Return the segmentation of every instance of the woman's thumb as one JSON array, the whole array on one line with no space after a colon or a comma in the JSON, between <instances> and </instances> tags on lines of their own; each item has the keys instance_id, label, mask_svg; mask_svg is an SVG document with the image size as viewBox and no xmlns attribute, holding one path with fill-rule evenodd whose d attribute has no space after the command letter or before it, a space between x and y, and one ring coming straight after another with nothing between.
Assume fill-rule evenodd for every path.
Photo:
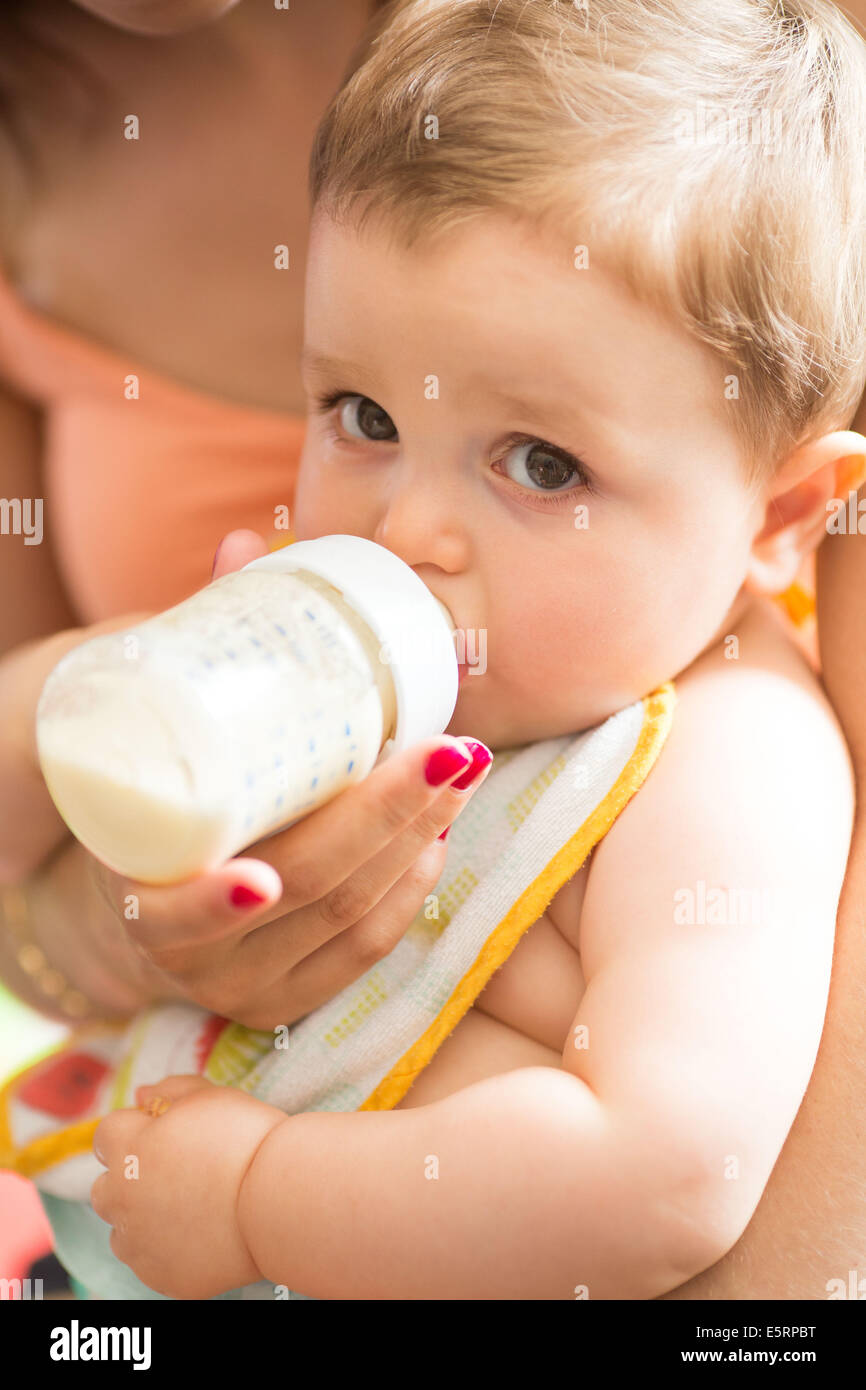
<instances>
[{"instance_id":1,"label":"woman's thumb","mask_svg":"<svg viewBox=\"0 0 866 1390\"><path fill-rule=\"evenodd\" d=\"M228 533L221 541L216 549L211 579L212 581L241 568L248 563L269 553L267 542L259 533L248 529L239 529Z\"/></svg>"}]
</instances>

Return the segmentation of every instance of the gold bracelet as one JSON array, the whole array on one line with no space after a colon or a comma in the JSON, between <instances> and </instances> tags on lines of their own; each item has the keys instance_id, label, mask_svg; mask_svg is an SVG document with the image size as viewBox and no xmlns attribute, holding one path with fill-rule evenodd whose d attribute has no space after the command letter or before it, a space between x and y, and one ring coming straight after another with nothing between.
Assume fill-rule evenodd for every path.
<instances>
[{"instance_id":1,"label":"gold bracelet","mask_svg":"<svg viewBox=\"0 0 866 1390\"><path fill-rule=\"evenodd\" d=\"M27 896L19 886L0 888L5 924L18 939L15 949L15 958L19 967L46 998L54 1002L69 1019L83 1019L92 1014L95 1008L83 993L72 987L62 973L52 966L34 938Z\"/></svg>"}]
</instances>

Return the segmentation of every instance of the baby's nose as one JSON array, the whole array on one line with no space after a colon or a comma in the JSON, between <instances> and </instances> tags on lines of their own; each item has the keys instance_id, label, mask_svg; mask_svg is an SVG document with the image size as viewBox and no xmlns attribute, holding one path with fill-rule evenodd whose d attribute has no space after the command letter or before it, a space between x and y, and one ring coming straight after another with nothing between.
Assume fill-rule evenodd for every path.
<instances>
[{"instance_id":1,"label":"baby's nose","mask_svg":"<svg viewBox=\"0 0 866 1390\"><path fill-rule=\"evenodd\" d=\"M381 515L373 539L394 553L412 568L429 565L447 573L455 573L466 568L471 551L469 523L453 500L441 495L432 495L429 486L413 494L411 488L402 489L398 495L392 495L387 508Z\"/></svg>"}]
</instances>

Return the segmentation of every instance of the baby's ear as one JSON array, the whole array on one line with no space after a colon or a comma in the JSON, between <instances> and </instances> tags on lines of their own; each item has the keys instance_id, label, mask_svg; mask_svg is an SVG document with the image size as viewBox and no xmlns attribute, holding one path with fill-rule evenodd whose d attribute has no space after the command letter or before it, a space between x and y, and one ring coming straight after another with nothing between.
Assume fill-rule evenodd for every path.
<instances>
[{"instance_id":1,"label":"baby's ear","mask_svg":"<svg viewBox=\"0 0 866 1390\"><path fill-rule=\"evenodd\" d=\"M848 504L849 493L854 493L866 477L866 437L853 431L837 431L798 448L780 466L767 489L764 524L753 540L745 587L750 593L779 594L793 583L806 557L819 546L831 528L830 523Z\"/></svg>"},{"instance_id":2,"label":"baby's ear","mask_svg":"<svg viewBox=\"0 0 866 1390\"><path fill-rule=\"evenodd\" d=\"M857 493L866 479L866 438L861 446L864 451L844 457L839 460L837 478L837 499L847 503L848 497L851 492Z\"/></svg>"}]
</instances>

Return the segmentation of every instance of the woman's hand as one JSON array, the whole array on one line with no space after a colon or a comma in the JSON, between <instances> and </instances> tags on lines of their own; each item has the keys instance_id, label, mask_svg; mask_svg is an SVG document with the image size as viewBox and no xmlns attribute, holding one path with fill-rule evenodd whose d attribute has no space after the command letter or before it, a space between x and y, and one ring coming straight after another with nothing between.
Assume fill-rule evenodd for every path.
<instances>
[{"instance_id":1,"label":"woman's hand","mask_svg":"<svg viewBox=\"0 0 866 1390\"><path fill-rule=\"evenodd\" d=\"M447 850L439 835L458 815L491 766L488 750L474 741L443 736L424 741L387 760L354 785L283 832L254 844L240 857L185 883L165 887L141 884L114 873L92 858L92 869L103 895L140 955L166 981L165 995L180 995L216 1013L253 1028L268 1030L297 1020L339 992L394 948L441 875ZM268 550L254 532L240 531L228 535L218 550L213 577L229 572ZM472 785L460 787L474 771Z\"/></svg>"},{"instance_id":2,"label":"woman's hand","mask_svg":"<svg viewBox=\"0 0 866 1390\"><path fill-rule=\"evenodd\" d=\"M77 646L106 633L134 626L151 615L139 612L109 619L86 627L68 629L21 644L0 657L0 884L20 883L28 879L69 834L52 801L42 777L36 746L36 709L44 682L56 664Z\"/></svg>"},{"instance_id":3,"label":"woman's hand","mask_svg":"<svg viewBox=\"0 0 866 1390\"><path fill-rule=\"evenodd\" d=\"M447 846L437 838L461 810L474 789L454 790L451 785L471 762L468 753L443 787L431 786L424 773L442 749L462 751L460 740L439 738L425 741L388 760L367 777L283 832L253 846L248 854L184 884L161 887L141 884L117 875L94 860L91 865L107 900L143 958L175 986L174 991L212 1011L253 1028L268 1030L297 1020L340 991L393 949L441 875Z\"/></svg>"}]
</instances>

